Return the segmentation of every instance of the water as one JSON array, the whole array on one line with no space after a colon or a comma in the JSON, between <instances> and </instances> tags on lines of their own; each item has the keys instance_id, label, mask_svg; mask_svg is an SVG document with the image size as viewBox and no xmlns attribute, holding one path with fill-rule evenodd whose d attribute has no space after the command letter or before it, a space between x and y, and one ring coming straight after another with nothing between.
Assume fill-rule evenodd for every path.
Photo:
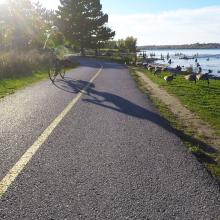
<instances>
[{"instance_id":1,"label":"water","mask_svg":"<svg viewBox=\"0 0 220 220\"><path fill-rule=\"evenodd\" d=\"M193 67L194 71L198 72L199 67L198 69L197 62L198 64L199 63L202 69L202 72L205 73L209 71L210 70L212 71L211 75L215 75L220 77L220 49L175 49L171 50L147 50L143 51L148 55L146 56L150 57L150 54L155 54L154 58L161 58L161 55L164 56L165 60L158 60L157 63L162 64L169 65L169 66L174 68L178 65L179 65L184 68L182 69L184 70L189 67ZM168 53L172 62L170 65L168 64L167 55ZM193 59L180 59L180 58L185 56L189 58L195 58ZM195 59L198 59L196 64Z\"/></svg>"}]
</instances>

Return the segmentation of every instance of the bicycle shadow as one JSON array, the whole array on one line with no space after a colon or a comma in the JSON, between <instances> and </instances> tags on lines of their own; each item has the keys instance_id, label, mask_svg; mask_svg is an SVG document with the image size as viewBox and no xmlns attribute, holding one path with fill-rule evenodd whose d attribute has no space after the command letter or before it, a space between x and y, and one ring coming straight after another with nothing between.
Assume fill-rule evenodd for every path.
<instances>
[{"instance_id":1,"label":"bicycle shadow","mask_svg":"<svg viewBox=\"0 0 220 220\"><path fill-rule=\"evenodd\" d=\"M97 90L94 83L92 83L82 80L75 80L69 79L71 80L60 80L63 82L59 86L55 84L58 88L64 91L72 93L78 93L84 91L85 86L89 86L86 90L86 96L82 98L82 101L96 105L101 107L110 109L117 112L137 118L151 122L163 128L169 132L173 133L182 139L200 146L205 152L209 153L213 153L217 152L213 147L203 142L192 136L185 134L183 131L175 129L171 126L169 121L160 115L156 111L154 112L149 110L122 97L108 92L102 91ZM213 159L208 157L204 158L203 155L198 155L203 158L197 158L210 163L217 163Z\"/></svg>"},{"instance_id":2,"label":"bicycle shadow","mask_svg":"<svg viewBox=\"0 0 220 220\"><path fill-rule=\"evenodd\" d=\"M65 77L64 79L55 79L57 80L53 82L53 85L59 89L69 93L73 93L76 94L82 92L86 86L90 85L90 87L94 87L94 84L86 81L79 80L75 80L69 77Z\"/></svg>"}]
</instances>

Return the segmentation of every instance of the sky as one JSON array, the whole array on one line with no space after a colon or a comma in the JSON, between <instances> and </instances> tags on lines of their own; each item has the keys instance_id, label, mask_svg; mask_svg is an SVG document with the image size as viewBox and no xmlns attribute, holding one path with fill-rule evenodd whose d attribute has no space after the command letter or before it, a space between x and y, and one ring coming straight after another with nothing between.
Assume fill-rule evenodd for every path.
<instances>
[{"instance_id":1,"label":"sky","mask_svg":"<svg viewBox=\"0 0 220 220\"><path fill-rule=\"evenodd\" d=\"M108 25L114 30L116 31L116 39L125 38L128 36L135 36L138 40L138 45L157 45L176 44L205 43L215 42L220 44L220 0L135 0L101 0L103 7L103 11L109 15L109 21ZM56 9L59 3L59 0L39 0L46 7Z\"/></svg>"}]
</instances>

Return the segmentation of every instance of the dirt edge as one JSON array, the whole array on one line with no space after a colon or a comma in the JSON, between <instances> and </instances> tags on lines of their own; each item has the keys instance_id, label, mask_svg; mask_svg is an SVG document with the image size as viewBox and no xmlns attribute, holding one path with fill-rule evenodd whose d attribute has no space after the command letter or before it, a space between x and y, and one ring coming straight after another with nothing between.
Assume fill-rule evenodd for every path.
<instances>
[{"instance_id":1,"label":"dirt edge","mask_svg":"<svg viewBox=\"0 0 220 220\"><path fill-rule=\"evenodd\" d=\"M210 125L199 118L196 114L192 112L188 109L180 102L178 98L172 95L171 95L165 90L160 87L146 76L145 74L139 71L136 71L136 73L144 83L144 85L149 92L150 92L153 97L157 98L164 104L169 107L170 111L183 123L186 128L195 130L197 135L200 137L202 136L204 141L208 144L212 146L214 148L219 151L220 149L220 139L215 133L214 129L212 129Z\"/></svg>"}]
</instances>

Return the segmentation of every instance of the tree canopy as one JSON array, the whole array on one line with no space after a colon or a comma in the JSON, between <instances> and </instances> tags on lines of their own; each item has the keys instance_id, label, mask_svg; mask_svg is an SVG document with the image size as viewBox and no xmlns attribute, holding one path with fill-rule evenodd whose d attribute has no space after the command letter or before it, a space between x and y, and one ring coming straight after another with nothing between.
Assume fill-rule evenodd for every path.
<instances>
[{"instance_id":1,"label":"tree canopy","mask_svg":"<svg viewBox=\"0 0 220 220\"><path fill-rule=\"evenodd\" d=\"M137 39L132 36L130 36L124 39L121 39L112 41L112 40L107 42L104 46L110 49L117 49L122 52L135 53L136 53L137 49Z\"/></svg>"},{"instance_id":2,"label":"tree canopy","mask_svg":"<svg viewBox=\"0 0 220 220\"><path fill-rule=\"evenodd\" d=\"M39 3L35 3L30 0L9 0L0 6L0 22L1 26L0 32L1 48L21 48L38 47L42 46L45 39L45 33L47 29L49 29L53 22L53 12L45 9Z\"/></svg>"},{"instance_id":3,"label":"tree canopy","mask_svg":"<svg viewBox=\"0 0 220 220\"><path fill-rule=\"evenodd\" d=\"M45 45L45 41L47 47L56 47L61 44L64 45L74 46L81 49L82 54L84 54L84 48L93 49L97 50L105 45L106 41L113 38L116 33L107 26L108 20L108 15L102 12L102 5L100 4L100 0L60 0L61 4L57 11L47 10L34 0L7 0L4 4L0 4L0 49L4 50L17 49L24 49L43 48ZM52 33L51 29L54 25L58 26L59 31Z\"/></svg>"},{"instance_id":4,"label":"tree canopy","mask_svg":"<svg viewBox=\"0 0 220 220\"><path fill-rule=\"evenodd\" d=\"M115 32L105 25L108 21L108 15L102 12L102 5L100 4L100 0L61 0L61 7L60 5L57 12L57 24L66 37L68 41L78 45L81 49L81 53L84 54L84 48L90 48L97 49L103 46L106 41L115 36Z\"/></svg>"}]
</instances>

